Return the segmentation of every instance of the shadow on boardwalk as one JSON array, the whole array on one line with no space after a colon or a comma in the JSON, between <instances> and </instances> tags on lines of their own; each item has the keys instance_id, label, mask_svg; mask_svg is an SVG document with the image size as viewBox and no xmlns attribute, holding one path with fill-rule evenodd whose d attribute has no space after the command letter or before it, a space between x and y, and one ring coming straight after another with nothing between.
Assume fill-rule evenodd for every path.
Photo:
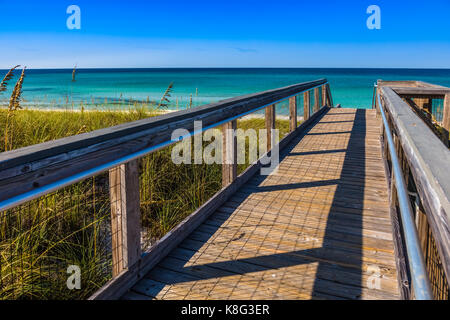
<instances>
[{"instance_id":1,"label":"shadow on boardwalk","mask_svg":"<svg viewBox=\"0 0 450 320\"><path fill-rule=\"evenodd\" d=\"M140 284L148 296L166 299L180 298L195 299L199 296L189 295L189 289L183 288L188 293L179 295L167 295L177 284L203 282L204 298L220 299L235 298L232 294L222 296L211 294L211 288L220 283L221 279L240 276L250 276L259 272L270 272L295 266L304 266L304 271L312 275L309 279L303 274L284 274L278 284L278 288L272 289L272 296L267 295L267 299L283 298L278 293L283 291L283 283L301 288L309 288L309 298L354 299L361 299L365 285L363 281L363 212L365 207L366 171L366 110L359 109L354 112L354 121L344 121L339 117L333 122L334 114L329 115L321 125L330 126L353 122L351 131L330 131L327 138L332 139L338 135L346 134L347 145L328 150L306 151L294 150L303 138L320 135L310 132L321 119L317 120L280 152L280 163L291 156L290 161L296 161L296 156L324 156L339 157L335 164L328 164L341 167L340 178L318 180L324 171L315 171L317 176L311 181L304 182L265 184L267 177L256 175L230 200L245 202L259 193L263 197L269 192L281 193L298 192L305 194L305 198L298 199L314 208L318 198L308 199L306 192L317 193L318 188L325 187L334 189L334 195L328 201L329 212L318 215L310 210L300 211L295 207L294 213L304 220L305 225L296 225L287 213L279 214L267 207L263 208L256 205L254 212L250 212L243 222L241 229L236 229L233 235L220 242L216 234L220 230L227 230L228 222L235 219L233 215L240 203L218 211L154 269L146 276L146 282ZM252 242L256 247L259 236L263 245L271 236L271 227L277 223L277 218L287 222L288 227L297 227L301 231L296 234L291 231L280 236L279 245L272 251L286 251L262 255L257 247L252 257L242 248ZM321 238L316 244L304 249L290 251L280 250L283 237L300 237L303 232L310 232L311 238ZM239 286L249 286L255 290L245 289L239 298L248 299L264 297L258 291L261 281L266 281L263 275L259 281L250 284L236 280L234 290L239 290ZM275 216L272 223L256 223L255 219L262 215ZM209 263L195 257L198 252L202 255L210 257ZM310 226L310 221L316 221L315 226ZM349 113L341 112L336 115L344 115ZM294 248L299 244L295 239ZM295 284L302 277L301 283ZM221 258L214 259L214 255ZM227 255L230 259L224 260Z\"/></svg>"}]
</instances>

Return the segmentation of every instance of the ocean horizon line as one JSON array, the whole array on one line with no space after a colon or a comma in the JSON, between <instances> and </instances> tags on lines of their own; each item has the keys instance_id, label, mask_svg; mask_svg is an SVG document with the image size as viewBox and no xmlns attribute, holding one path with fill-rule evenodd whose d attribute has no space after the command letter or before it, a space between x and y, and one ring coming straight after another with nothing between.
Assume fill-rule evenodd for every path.
<instances>
[{"instance_id":1,"label":"ocean horizon line","mask_svg":"<svg viewBox=\"0 0 450 320\"><path fill-rule=\"evenodd\" d=\"M299 70L331 70L329 69L338 70L446 70L450 71L450 68L420 68L414 67L410 68L402 67L395 68L397 67L76 67L77 70L162 70L166 69L175 70L179 69L190 70L206 69L211 70L225 70L260 69L264 69L271 70L275 69L280 70L280 69ZM29 70L73 70L74 67L56 68L29 68L24 65L20 65L21 67L25 66ZM11 68L0 68L0 71L7 71Z\"/></svg>"}]
</instances>

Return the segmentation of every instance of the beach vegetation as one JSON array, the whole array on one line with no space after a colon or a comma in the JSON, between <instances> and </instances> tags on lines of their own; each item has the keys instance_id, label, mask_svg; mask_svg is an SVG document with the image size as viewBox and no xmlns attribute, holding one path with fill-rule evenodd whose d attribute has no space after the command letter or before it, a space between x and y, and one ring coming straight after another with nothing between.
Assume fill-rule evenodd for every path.
<instances>
[{"instance_id":1,"label":"beach vegetation","mask_svg":"<svg viewBox=\"0 0 450 320\"><path fill-rule=\"evenodd\" d=\"M112 277L110 210L108 173L106 172L9 210L0 213L0 299L86 299ZM139 159L139 170L142 249L146 250L154 243L221 189L222 170L220 164L174 164L171 159L172 145ZM8 143L0 146L0 152L14 149L159 115L161 111L144 103L129 102L128 106L120 109L84 108L84 104L72 109L56 110L38 110L31 108L15 109L11 118L9 108L0 109L0 128L8 127ZM71 265L79 266L81 271L81 289L69 290L66 285L67 269ZM261 117L238 120L238 128L247 129L265 128L265 120ZM282 137L288 130L288 121L279 119L276 123ZM238 165L238 172L242 172L248 166L249 162Z\"/></svg>"}]
</instances>

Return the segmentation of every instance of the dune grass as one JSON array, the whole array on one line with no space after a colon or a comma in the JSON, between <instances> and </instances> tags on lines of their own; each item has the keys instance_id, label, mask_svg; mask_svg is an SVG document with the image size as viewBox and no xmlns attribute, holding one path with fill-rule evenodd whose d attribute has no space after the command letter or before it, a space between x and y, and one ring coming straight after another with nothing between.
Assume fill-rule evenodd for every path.
<instances>
[{"instance_id":1,"label":"dune grass","mask_svg":"<svg viewBox=\"0 0 450 320\"><path fill-rule=\"evenodd\" d=\"M17 208L0 213L0 299L83 299L88 297L111 278L110 212L108 174L104 173L30 202ZM153 153L139 160L143 250L160 238L221 189L221 166L217 164L188 164L175 165L171 159L172 146ZM124 111L58 111L16 110L7 121L8 111L0 108L0 135L8 130L8 145L0 145L0 151L9 150L145 118L157 115L157 111L146 108L132 107ZM66 270L69 265L78 265L81 271L81 290L68 290L66 283L68 276ZM264 119L257 118L238 121L238 128L265 128ZM281 138L288 132L288 121L277 120ZM239 165L239 173L246 168L248 164Z\"/></svg>"}]
</instances>

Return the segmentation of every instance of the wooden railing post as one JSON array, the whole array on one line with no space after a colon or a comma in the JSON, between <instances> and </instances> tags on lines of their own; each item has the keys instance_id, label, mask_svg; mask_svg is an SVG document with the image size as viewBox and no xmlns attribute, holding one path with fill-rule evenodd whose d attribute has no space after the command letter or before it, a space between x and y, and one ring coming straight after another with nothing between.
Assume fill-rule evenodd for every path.
<instances>
[{"instance_id":1,"label":"wooden railing post","mask_svg":"<svg viewBox=\"0 0 450 320\"><path fill-rule=\"evenodd\" d=\"M334 107L331 91L330 86L329 84L326 84L327 92L327 97L328 101L327 105L331 108Z\"/></svg>"},{"instance_id":2,"label":"wooden railing post","mask_svg":"<svg viewBox=\"0 0 450 320\"><path fill-rule=\"evenodd\" d=\"M378 102L378 96L380 93L380 88L378 85L375 90L375 98L374 96L375 102L376 116L377 118L382 115L381 114L380 108L382 108L382 107ZM381 99L381 94L380 97Z\"/></svg>"},{"instance_id":3,"label":"wooden railing post","mask_svg":"<svg viewBox=\"0 0 450 320\"><path fill-rule=\"evenodd\" d=\"M447 133L447 138L450 131L450 94L446 94L444 98L443 116L442 123L443 128L445 129Z\"/></svg>"},{"instance_id":4,"label":"wooden railing post","mask_svg":"<svg viewBox=\"0 0 450 320\"><path fill-rule=\"evenodd\" d=\"M222 186L224 187L230 184L236 179L237 175L237 138L235 133L237 126L237 121L233 120L222 125L223 133L222 162Z\"/></svg>"},{"instance_id":5,"label":"wooden railing post","mask_svg":"<svg viewBox=\"0 0 450 320\"><path fill-rule=\"evenodd\" d=\"M297 98L298 97L294 96L290 98L289 99L289 108L290 126L290 130L291 132L295 130L297 127Z\"/></svg>"},{"instance_id":6,"label":"wooden railing post","mask_svg":"<svg viewBox=\"0 0 450 320\"><path fill-rule=\"evenodd\" d=\"M390 202L396 209L398 206L398 198L395 180L395 176L394 171L391 163L391 169L390 190ZM398 140L397 136L394 131L391 131L394 144L396 149L398 149ZM392 163L389 150L387 152L389 155L389 160ZM389 149L389 147L387 143L387 138L386 140L386 148ZM396 150L395 151L397 154Z\"/></svg>"},{"instance_id":7,"label":"wooden railing post","mask_svg":"<svg viewBox=\"0 0 450 320\"><path fill-rule=\"evenodd\" d=\"M118 275L124 270L128 268L138 261L141 255L141 251L140 234L141 230L140 223L140 209L139 182L138 161L134 160L114 168L109 171L111 214L112 253L113 277Z\"/></svg>"},{"instance_id":8,"label":"wooden railing post","mask_svg":"<svg viewBox=\"0 0 450 320\"><path fill-rule=\"evenodd\" d=\"M304 100L304 105L303 109L304 113L303 118L304 121L308 120L310 116L310 93L311 92L307 91L303 93Z\"/></svg>"},{"instance_id":9,"label":"wooden railing post","mask_svg":"<svg viewBox=\"0 0 450 320\"><path fill-rule=\"evenodd\" d=\"M327 93L327 84L324 84L322 87L322 106L329 106L327 99L328 94Z\"/></svg>"},{"instance_id":10,"label":"wooden railing post","mask_svg":"<svg viewBox=\"0 0 450 320\"><path fill-rule=\"evenodd\" d=\"M272 146L272 130L275 129L275 105L271 105L265 108L265 117L267 136L267 151L271 150Z\"/></svg>"},{"instance_id":11,"label":"wooden railing post","mask_svg":"<svg viewBox=\"0 0 450 320\"><path fill-rule=\"evenodd\" d=\"M427 253L428 231L428 223L427 219L426 214L422 205L418 199L416 199L416 208L415 213L416 215L415 220L418 232L419 241L420 241L422 249L422 251L424 254L424 258L427 259Z\"/></svg>"},{"instance_id":12,"label":"wooden railing post","mask_svg":"<svg viewBox=\"0 0 450 320\"><path fill-rule=\"evenodd\" d=\"M320 96L319 87L316 87L314 90L314 99L315 99L314 103L314 107L313 112L315 113L319 110L320 106L319 103L320 105Z\"/></svg>"}]
</instances>

